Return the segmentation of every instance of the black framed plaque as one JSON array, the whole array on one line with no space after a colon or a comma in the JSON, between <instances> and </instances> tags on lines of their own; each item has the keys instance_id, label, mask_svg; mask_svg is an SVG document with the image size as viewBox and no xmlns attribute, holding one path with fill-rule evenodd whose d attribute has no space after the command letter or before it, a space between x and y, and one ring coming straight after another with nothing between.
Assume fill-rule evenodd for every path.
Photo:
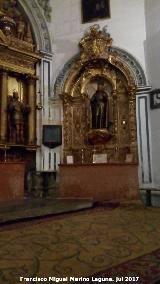
<instances>
[{"instance_id":1,"label":"black framed plaque","mask_svg":"<svg viewBox=\"0 0 160 284\"><path fill-rule=\"evenodd\" d=\"M62 126L60 125L43 125L43 141L42 141L44 145L50 148L54 148L61 145L62 143Z\"/></svg>"}]
</instances>

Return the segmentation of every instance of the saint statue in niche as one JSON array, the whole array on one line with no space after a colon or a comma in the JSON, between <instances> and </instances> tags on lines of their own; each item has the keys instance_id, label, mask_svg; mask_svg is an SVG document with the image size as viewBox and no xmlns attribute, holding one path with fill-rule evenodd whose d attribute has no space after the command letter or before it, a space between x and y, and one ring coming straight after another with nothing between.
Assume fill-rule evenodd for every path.
<instances>
[{"instance_id":1,"label":"saint statue in niche","mask_svg":"<svg viewBox=\"0 0 160 284\"><path fill-rule=\"evenodd\" d=\"M18 144L24 143L26 139L25 138L25 134L27 130L28 129L25 129L27 118L30 111L30 107L27 105L25 106L19 99L18 92L14 90L13 95L14 96L10 96L9 99L7 110L8 114L8 136L9 142L13 143Z\"/></svg>"},{"instance_id":2,"label":"saint statue in niche","mask_svg":"<svg viewBox=\"0 0 160 284\"><path fill-rule=\"evenodd\" d=\"M92 129L100 129L107 128L108 126L108 96L106 92L104 90L104 86L100 83L98 83L97 91L96 91L91 100L91 104L92 122Z\"/></svg>"}]
</instances>

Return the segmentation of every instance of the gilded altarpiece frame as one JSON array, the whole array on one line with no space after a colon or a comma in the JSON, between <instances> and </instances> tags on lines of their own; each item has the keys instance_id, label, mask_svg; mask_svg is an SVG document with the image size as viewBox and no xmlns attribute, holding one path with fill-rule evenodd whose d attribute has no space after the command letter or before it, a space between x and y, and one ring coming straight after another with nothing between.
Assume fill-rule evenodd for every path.
<instances>
[{"instance_id":1,"label":"gilded altarpiece frame","mask_svg":"<svg viewBox=\"0 0 160 284\"><path fill-rule=\"evenodd\" d=\"M66 162L66 155L73 155L75 163L91 163L93 159L93 153L102 153L107 154L107 159L109 162L114 161L124 162L127 154L133 154L133 161L137 162L137 143L136 120L136 85L133 77L128 67L115 53L110 51L112 40L109 34L103 31L100 31L97 25L90 28L80 42L80 58L73 65L70 70L68 77L64 83L63 92L59 95L63 101L63 118L64 154L64 162ZM90 101L93 96L94 90L99 83L99 81L103 82L104 87L108 95L109 107L109 125L108 130L110 137L105 143L95 143L94 145L88 142L88 138L91 128L91 114Z\"/></svg>"},{"instance_id":2,"label":"gilded altarpiece frame","mask_svg":"<svg viewBox=\"0 0 160 284\"><path fill-rule=\"evenodd\" d=\"M0 1L0 78L1 82L0 91L0 161L13 160L25 160L27 156L34 156L35 160L35 154L30 154L31 152L35 152L37 148L36 141L36 80L38 79L36 75L36 64L41 61L42 56L36 49L34 37L31 25L27 19L25 14L18 1ZM21 112L21 121L15 117L18 111ZM16 109L18 104L19 110Z\"/></svg>"}]
</instances>

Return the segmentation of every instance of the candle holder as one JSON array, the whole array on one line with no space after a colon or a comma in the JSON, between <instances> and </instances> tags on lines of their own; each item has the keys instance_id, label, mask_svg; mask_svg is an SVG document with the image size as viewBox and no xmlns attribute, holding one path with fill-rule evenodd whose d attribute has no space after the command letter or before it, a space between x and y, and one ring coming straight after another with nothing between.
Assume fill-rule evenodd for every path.
<instances>
[{"instance_id":1,"label":"candle holder","mask_svg":"<svg viewBox=\"0 0 160 284\"><path fill-rule=\"evenodd\" d=\"M4 162L8 161L7 160L7 147L5 143L4 148Z\"/></svg>"},{"instance_id":2,"label":"candle holder","mask_svg":"<svg viewBox=\"0 0 160 284\"><path fill-rule=\"evenodd\" d=\"M82 147L81 152L81 162L83 165L84 161L84 149Z\"/></svg>"},{"instance_id":3,"label":"candle holder","mask_svg":"<svg viewBox=\"0 0 160 284\"><path fill-rule=\"evenodd\" d=\"M95 163L95 159L96 149L94 147L93 152L92 164L93 163Z\"/></svg>"},{"instance_id":4,"label":"candle holder","mask_svg":"<svg viewBox=\"0 0 160 284\"><path fill-rule=\"evenodd\" d=\"M117 145L115 145L115 161L118 161L119 159L119 146Z\"/></svg>"}]
</instances>

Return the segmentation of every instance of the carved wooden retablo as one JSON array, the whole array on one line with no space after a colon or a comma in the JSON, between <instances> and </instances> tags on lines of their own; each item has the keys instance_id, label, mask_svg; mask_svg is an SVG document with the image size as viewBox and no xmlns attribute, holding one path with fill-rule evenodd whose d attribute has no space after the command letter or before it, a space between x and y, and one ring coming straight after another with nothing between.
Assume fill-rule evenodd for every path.
<instances>
[{"instance_id":1,"label":"carved wooden retablo","mask_svg":"<svg viewBox=\"0 0 160 284\"><path fill-rule=\"evenodd\" d=\"M36 146L36 117L35 110L36 94L35 83L37 78L36 75L36 64L41 58L41 54L37 52L31 26L29 21L17 0L4 0L0 2L0 78L1 82L0 91L0 149L10 149L18 146L16 152L20 151L20 147L32 148Z\"/></svg>"},{"instance_id":2,"label":"carved wooden retablo","mask_svg":"<svg viewBox=\"0 0 160 284\"><path fill-rule=\"evenodd\" d=\"M112 39L108 33L101 31L97 25L93 25L86 33L80 42L80 57L71 67L67 77L63 85L63 89L60 95L63 101L63 107L64 123L63 127L64 139L64 163L67 155L74 155L74 161L78 163L82 161L82 148L83 150L83 158L84 162L88 163L92 162L93 152L102 153L106 153L108 161L125 161L126 157L129 153L133 155L133 161L137 161L137 146L136 123L136 84L129 68L118 55L111 51ZM102 84L103 90L98 87Z\"/></svg>"}]
</instances>

